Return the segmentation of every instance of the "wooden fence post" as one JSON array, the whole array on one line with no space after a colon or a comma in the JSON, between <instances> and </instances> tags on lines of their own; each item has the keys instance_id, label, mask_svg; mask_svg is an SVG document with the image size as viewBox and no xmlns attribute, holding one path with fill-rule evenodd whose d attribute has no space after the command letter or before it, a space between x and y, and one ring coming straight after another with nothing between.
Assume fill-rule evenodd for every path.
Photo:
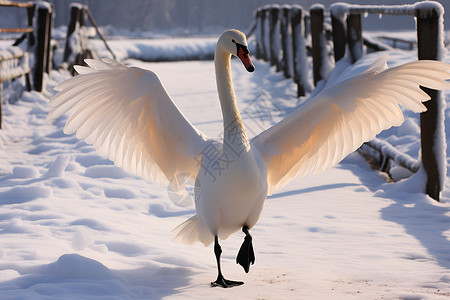
<instances>
[{"instance_id":1,"label":"wooden fence post","mask_svg":"<svg viewBox=\"0 0 450 300\"><path fill-rule=\"evenodd\" d=\"M280 27L281 34L282 46L283 60L283 64L284 76L287 78L292 78L292 68L293 64L292 59L292 50L291 43L290 26L290 6L284 5L281 10L281 29Z\"/></svg>"},{"instance_id":2,"label":"wooden fence post","mask_svg":"<svg viewBox=\"0 0 450 300\"><path fill-rule=\"evenodd\" d=\"M268 10L267 8L263 8L261 14L261 21L262 25L261 29L261 33L262 41L261 39L262 47L262 57L266 62L270 61L270 45L268 45L267 41L270 40L270 30L268 30L270 25L268 25L269 20L268 19Z\"/></svg>"},{"instance_id":3,"label":"wooden fence post","mask_svg":"<svg viewBox=\"0 0 450 300\"><path fill-rule=\"evenodd\" d=\"M27 17L28 25L29 27L33 27L33 23L35 14L35 5L31 6L33 7L28 7L27 10ZM28 34L28 47L30 47L34 46L35 42L35 40L34 33L32 32Z\"/></svg>"},{"instance_id":4,"label":"wooden fence post","mask_svg":"<svg viewBox=\"0 0 450 300\"><path fill-rule=\"evenodd\" d=\"M306 72L302 72L301 68L307 70L307 66L301 65L301 63L307 61L306 54L306 50L304 36L305 27L304 20L304 12L302 7L296 5L292 7L291 14L291 21L293 52L293 66L294 80L297 85L297 97L304 96L306 92L306 88L305 84L308 80Z\"/></svg>"},{"instance_id":5,"label":"wooden fence post","mask_svg":"<svg viewBox=\"0 0 450 300\"><path fill-rule=\"evenodd\" d=\"M280 63L279 43L279 30L276 30L279 25L279 9L278 5L274 5L270 7L269 12L270 35L270 62L272 66L276 66L276 71L278 72L282 70Z\"/></svg>"},{"instance_id":6,"label":"wooden fence post","mask_svg":"<svg viewBox=\"0 0 450 300\"><path fill-rule=\"evenodd\" d=\"M262 9L258 9L256 12L256 51L255 55L257 59L259 59L263 58L263 38L262 31L263 33L262 26L263 28L262 15Z\"/></svg>"},{"instance_id":7,"label":"wooden fence post","mask_svg":"<svg viewBox=\"0 0 450 300\"><path fill-rule=\"evenodd\" d=\"M87 58L92 58L92 56L89 49L87 49L86 41L84 35L80 35L81 48L81 52L77 54L74 62L74 65L84 65L84 59ZM86 22L87 10L86 6L83 5L80 10L79 17L79 30L83 30L86 26ZM74 75L76 70L72 68L72 74ZM80 34L84 32L80 31Z\"/></svg>"},{"instance_id":8,"label":"wooden fence post","mask_svg":"<svg viewBox=\"0 0 450 300\"><path fill-rule=\"evenodd\" d=\"M49 34L48 29L49 27L51 7L44 5L40 5L38 8L37 31L36 59L33 78L34 80L34 90L41 92L43 87L43 74L47 67L46 65L47 61L47 53L48 55L47 47L49 43L47 39L51 38L47 35Z\"/></svg>"},{"instance_id":9,"label":"wooden fence post","mask_svg":"<svg viewBox=\"0 0 450 300\"><path fill-rule=\"evenodd\" d=\"M51 41L53 26L53 12L54 8L52 4L48 4L52 7L51 8L48 13L48 19L46 32L47 40L46 51L46 55L45 72L49 75L52 68L52 56Z\"/></svg>"},{"instance_id":10,"label":"wooden fence post","mask_svg":"<svg viewBox=\"0 0 450 300\"><path fill-rule=\"evenodd\" d=\"M427 174L426 193L435 200L439 201L440 193L442 189L441 183L443 178L441 176L446 176L446 172L440 171L440 168L446 168L446 166L439 166L440 159L438 159L439 154L446 155L438 152L446 151L440 148L445 148L445 138L442 134L442 126L445 126L444 121L444 108L441 102L443 102L441 91L424 88L422 89L432 98L423 104L427 107L427 111L421 114L421 142L422 164ZM426 13L422 13L418 10L416 11L417 27L418 60L439 60L441 55L440 50L442 41L440 35L443 33L440 31L439 20L442 16L439 16L437 11L434 9Z\"/></svg>"},{"instance_id":11,"label":"wooden fence post","mask_svg":"<svg viewBox=\"0 0 450 300\"><path fill-rule=\"evenodd\" d=\"M313 69L314 84L316 85L322 79L322 73L321 71L324 63L322 54L324 51L323 47L325 47L324 43L325 41L325 36L323 23L324 17L324 10L323 6L316 5L310 10L311 24L312 45Z\"/></svg>"},{"instance_id":12,"label":"wooden fence post","mask_svg":"<svg viewBox=\"0 0 450 300\"><path fill-rule=\"evenodd\" d=\"M3 83L0 79L0 129L2 129L2 114L3 116L2 107L2 101L3 103L2 95L3 87ZM0 78L1 76L2 69L1 66L1 60L0 62Z\"/></svg>"},{"instance_id":13,"label":"wooden fence post","mask_svg":"<svg viewBox=\"0 0 450 300\"><path fill-rule=\"evenodd\" d=\"M332 28L333 36L334 54L335 62L337 62L345 56L346 46L347 41L346 30L346 26L345 22L346 14L341 12L335 12L332 8L330 9L331 13ZM344 15L336 15L339 13Z\"/></svg>"},{"instance_id":14,"label":"wooden fence post","mask_svg":"<svg viewBox=\"0 0 450 300\"><path fill-rule=\"evenodd\" d=\"M362 31L361 18L361 14L355 14L349 13L347 20L347 36L349 48L352 60L353 64L363 56L363 46Z\"/></svg>"},{"instance_id":15,"label":"wooden fence post","mask_svg":"<svg viewBox=\"0 0 450 300\"><path fill-rule=\"evenodd\" d=\"M71 57L72 51L69 41L71 36L75 31L77 27L77 24L79 27L80 11L80 7L77 5L72 5L71 10L71 17L67 32L66 38L66 42L64 54L64 62L68 62L70 55Z\"/></svg>"},{"instance_id":16,"label":"wooden fence post","mask_svg":"<svg viewBox=\"0 0 450 300\"><path fill-rule=\"evenodd\" d=\"M27 16L28 26L33 28L33 24L35 15L36 5L27 8ZM27 91L31 91L32 89L31 78L30 73L25 74L26 87ZM35 45L35 37L33 32L32 32L28 34L28 49Z\"/></svg>"}]
</instances>

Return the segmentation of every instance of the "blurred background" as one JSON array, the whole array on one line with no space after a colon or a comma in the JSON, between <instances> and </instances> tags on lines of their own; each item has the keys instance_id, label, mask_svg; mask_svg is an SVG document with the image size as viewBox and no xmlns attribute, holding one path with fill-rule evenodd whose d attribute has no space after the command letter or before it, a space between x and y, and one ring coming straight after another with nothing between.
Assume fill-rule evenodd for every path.
<instances>
[{"instance_id":1,"label":"blurred background","mask_svg":"<svg viewBox=\"0 0 450 300\"><path fill-rule=\"evenodd\" d=\"M286 4L298 4L306 8L316 3L321 3L327 7L337 1L325 0L305 0L301 1L289 0L280 1L266 0L162 0L81 0L77 1L69 0L47 0L54 5L56 11L55 26L67 26L70 16L69 5L74 2L88 5L90 10L98 24L106 29L108 35L108 28L112 31L122 30L126 32L141 31L163 32L172 35L215 34L229 28L234 28L245 30L249 28L253 20L253 11L260 6L273 3ZM363 22L363 29L368 30L414 30L415 26L414 19L409 17L400 17L369 15ZM25 14L24 10L9 10L0 10L0 27L6 24L10 26L20 20L25 20L24 16L19 18L17 14ZM417 2L405 0L365 0L363 1L347 1L354 4L378 4L400 5ZM440 0L446 11L450 12L450 1ZM448 13L444 15L446 24L450 24L450 17Z\"/></svg>"}]
</instances>

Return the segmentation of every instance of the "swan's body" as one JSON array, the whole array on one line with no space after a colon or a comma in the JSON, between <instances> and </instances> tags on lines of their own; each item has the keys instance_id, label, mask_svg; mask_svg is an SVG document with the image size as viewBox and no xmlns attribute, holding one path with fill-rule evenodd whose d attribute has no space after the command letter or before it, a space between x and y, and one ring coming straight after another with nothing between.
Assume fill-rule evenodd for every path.
<instances>
[{"instance_id":1,"label":"swan's body","mask_svg":"<svg viewBox=\"0 0 450 300\"><path fill-rule=\"evenodd\" d=\"M210 170L200 170L195 185L195 203L197 215L186 222L197 222L197 231L200 235L197 238L195 229L189 233L182 231L185 229L189 231L191 227L179 226L174 232L179 235L180 240L191 243L198 240L208 245L214 240L214 236L219 235L220 239L224 239L244 226L252 228L259 219L267 193L267 179L264 161L259 153L253 150L243 152L238 156L231 150L224 149L221 155L224 159L215 166L206 166L209 161L201 163Z\"/></svg>"},{"instance_id":2,"label":"swan's body","mask_svg":"<svg viewBox=\"0 0 450 300\"><path fill-rule=\"evenodd\" d=\"M365 72L325 90L277 124L250 140L247 137L238 108L232 82L230 66L231 55L239 56L249 72L255 70L248 56L246 37L240 31L228 30L220 38L216 46L215 61L217 87L223 115L224 135L223 143L215 142L207 138L188 122L169 97L159 79L153 72L136 68L129 68L111 60L99 61L87 60L89 67L76 67L80 75L59 85L56 89L60 91L50 102L50 117L58 117L73 107L77 108L65 126L65 133L77 132L77 137L93 144L99 153L108 157L126 170L150 180L168 184L175 190L183 189L183 177L195 178L195 204L197 214L173 230L177 239L189 243L200 241L206 245L214 241L219 273L218 280L213 284L228 287L243 283L224 280L221 271L219 238L224 239L241 228L247 234L237 260L247 272L254 259L251 237L248 231L257 223L267 195L282 187L295 176L321 172L331 167L383 130L403 122L403 115L398 103L418 113L426 110L422 103L430 97L420 89L419 85L437 89L449 89L449 65L438 62L423 61L411 63L387 70L386 57L381 57Z\"/></svg>"},{"instance_id":3,"label":"swan's body","mask_svg":"<svg viewBox=\"0 0 450 300\"><path fill-rule=\"evenodd\" d=\"M217 46L215 54L215 64L217 85L223 116L224 138L222 144L209 142L203 151L207 155L202 155L201 166L195 183L196 187L195 203L197 215L188 221L196 224L197 230L189 231L194 224L178 227L175 231L179 239L188 243L192 243L199 240L208 246L217 234L223 240L244 226L251 228L255 225L260 215L267 193L267 179L264 161L258 151L251 147L243 125L237 104L231 76L231 52L224 47ZM233 38L224 36L219 40L218 45L224 44L226 40L238 40L237 44L246 45L245 39L240 36Z\"/></svg>"}]
</instances>

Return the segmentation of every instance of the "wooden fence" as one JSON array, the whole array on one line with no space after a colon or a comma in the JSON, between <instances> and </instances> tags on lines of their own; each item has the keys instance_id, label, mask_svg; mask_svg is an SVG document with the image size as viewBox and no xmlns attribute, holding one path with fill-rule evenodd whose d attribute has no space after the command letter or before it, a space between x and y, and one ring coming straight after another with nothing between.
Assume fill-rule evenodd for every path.
<instances>
[{"instance_id":1,"label":"wooden fence","mask_svg":"<svg viewBox=\"0 0 450 300\"><path fill-rule=\"evenodd\" d=\"M282 70L287 78L293 78L298 87L298 96L303 96L311 91L313 87L309 84L307 70L302 62L306 61L307 57L306 39L305 36L307 32L305 24L309 14L299 5L285 6L272 5L263 7L258 9L255 14L256 18L256 57L270 62L272 65L276 65L278 71Z\"/></svg>"},{"instance_id":2,"label":"wooden fence","mask_svg":"<svg viewBox=\"0 0 450 300\"><path fill-rule=\"evenodd\" d=\"M6 81L13 80L21 76L25 76L27 91L32 89L41 92L43 88L44 73L49 73L52 68L52 33L54 12L53 7L50 3L42 1L34 2L22 2L6 1L0 0L0 7L15 7L27 9L27 19L28 27L24 28L0 28L0 33L23 33L23 35L15 41L12 48L0 52L0 130L2 118L1 106L2 102L1 95L2 83ZM86 17L90 20L91 24L95 27L99 36L104 42L107 48L115 59L115 56L107 44L87 6L75 3L71 7L72 18L68 27L68 31L65 46L64 59L69 69L73 70L73 64L83 64L84 58L93 57L92 52L87 45L87 36L82 33L85 29ZM83 46L76 48L72 47L71 39L76 35L75 39L79 39ZM18 48L25 41L29 43L24 47ZM28 61L34 61L34 65L30 66ZM34 55L34 59L28 59Z\"/></svg>"},{"instance_id":3,"label":"wooden fence","mask_svg":"<svg viewBox=\"0 0 450 300\"><path fill-rule=\"evenodd\" d=\"M283 71L287 78L293 77L298 87L298 95L301 96L310 91L306 71L307 67L306 48L309 43L307 39L306 24L309 18L311 37L313 72L313 81L316 85L320 80L325 79L329 72L330 55L334 56L334 61L338 61L347 55L355 62L364 55L361 19L361 15L371 13L380 14L409 15L417 19L417 37L418 59L442 60L443 37L443 6L437 2L428 1L410 5L394 6L351 5L342 3L333 4L327 11L323 5L314 5L309 12L298 6L266 6L256 10L256 57L267 61L276 67L278 71ZM424 89L430 96L432 100L426 102L427 112L421 114L421 148L422 164L427 174L426 193L438 201L446 173L446 165L442 165L442 149L446 149L445 138L442 133L444 124L443 97L440 91ZM389 160L393 160L398 164L409 169L413 172L417 172L419 163L412 161L410 157L399 153L380 141L376 140L367 144L380 152L380 160L384 160L384 169L388 171ZM325 20L328 13L331 17L332 51L330 47L327 26Z\"/></svg>"},{"instance_id":4,"label":"wooden fence","mask_svg":"<svg viewBox=\"0 0 450 300\"><path fill-rule=\"evenodd\" d=\"M0 130L2 127L2 104L3 100L2 98L3 82L13 80L22 76L25 76L26 80L26 87L28 91L31 90L30 75L31 71L28 60L28 53L22 50L18 47L14 46L6 50L0 51Z\"/></svg>"},{"instance_id":5,"label":"wooden fence","mask_svg":"<svg viewBox=\"0 0 450 300\"><path fill-rule=\"evenodd\" d=\"M32 2L24 2L0 1L0 7L15 7L27 9L27 22L29 27L23 28L0 28L0 33L23 33L22 37L16 40L11 48L0 52L0 129L1 127L2 117L1 104L2 104L1 93L3 82L15 79L22 76L26 76L26 82L27 90L31 90L32 86L35 90L42 91L43 71L50 72L47 66L49 54L46 47L49 42L48 36L50 35L52 6L40 2L38 6ZM27 49L35 49L35 59L36 63L33 70L29 67L29 58L30 52L24 51L18 47L27 37L28 39ZM37 37L34 36L35 31L33 25L36 8L38 8L38 16ZM30 74L33 73L33 86L31 85ZM36 40L38 41L36 46Z\"/></svg>"}]
</instances>

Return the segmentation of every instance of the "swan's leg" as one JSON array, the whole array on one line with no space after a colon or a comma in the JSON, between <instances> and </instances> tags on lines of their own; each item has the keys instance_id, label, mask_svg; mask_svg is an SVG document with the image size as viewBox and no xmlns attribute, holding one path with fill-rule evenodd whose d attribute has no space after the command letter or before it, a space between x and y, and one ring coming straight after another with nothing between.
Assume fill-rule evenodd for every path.
<instances>
[{"instance_id":1,"label":"swan's leg","mask_svg":"<svg viewBox=\"0 0 450 300\"><path fill-rule=\"evenodd\" d=\"M211 286L214 287L220 286L224 288L225 288L242 285L244 283L240 281L236 281L226 280L223 276L221 270L220 258L222 251L221 247L218 240L218 236L216 234L215 239L214 251L216 258L218 270L218 276L216 281L215 282L211 282Z\"/></svg>"},{"instance_id":2,"label":"swan's leg","mask_svg":"<svg viewBox=\"0 0 450 300\"><path fill-rule=\"evenodd\" d=\"M255 257L252 242L252 237L249 232L249 228L245 225L242 229L246 236L245 235L244 241L239 251L236 259L236 263L240 264L244 269L247 274L249 272L250 264L254 264L255 260Z\"/></svg>"}]
</instances>

